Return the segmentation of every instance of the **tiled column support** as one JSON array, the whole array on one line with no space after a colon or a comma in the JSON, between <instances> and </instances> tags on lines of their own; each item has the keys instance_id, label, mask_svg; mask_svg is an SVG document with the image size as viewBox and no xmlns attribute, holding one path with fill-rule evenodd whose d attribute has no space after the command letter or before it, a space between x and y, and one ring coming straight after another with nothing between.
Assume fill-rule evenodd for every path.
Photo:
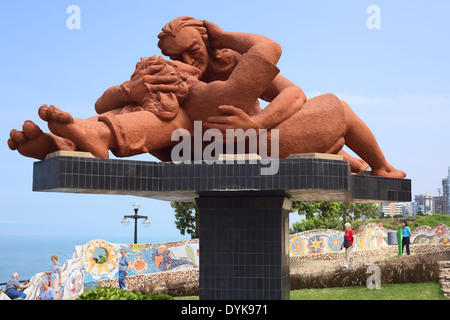
<instances>
[{"instance_id":1,"label":"tiled column support","mask_svg":"<svg viewBox=\"0 0 450 320\"><path fill-rule=\"evenodd\" d=\"M247 196L233 197L221 196L219 197L200 197L196 199L200 212L200 238L199 242L200 260L200 299L209 300L231 300L235 299L258 300L289 300L289 212L292 202L282 196L253 197Z\"/></svg>"}]
</instances>

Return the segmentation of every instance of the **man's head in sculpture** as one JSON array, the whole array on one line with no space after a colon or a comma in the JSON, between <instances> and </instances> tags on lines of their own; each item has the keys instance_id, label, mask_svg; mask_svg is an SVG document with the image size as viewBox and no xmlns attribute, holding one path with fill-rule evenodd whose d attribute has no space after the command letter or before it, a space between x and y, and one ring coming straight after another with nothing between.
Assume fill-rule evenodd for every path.
<instances>
[{"instance_id":1,"label":"man's head in sculpture","mask_svg":"<svg viewBox=\"0 0 450 320\"><path fill-rule=\"evenodd\" d=\"M180 18L173 19L162 28L162 32L158 36L159 40L158 45L164 55L168 56L173 60L178 60L198 68L203 74L206 70L209 62L208 43L208 35L206 30L203 26L203 22L190 17L178 17Z\"/></svg>"}]
</instances>

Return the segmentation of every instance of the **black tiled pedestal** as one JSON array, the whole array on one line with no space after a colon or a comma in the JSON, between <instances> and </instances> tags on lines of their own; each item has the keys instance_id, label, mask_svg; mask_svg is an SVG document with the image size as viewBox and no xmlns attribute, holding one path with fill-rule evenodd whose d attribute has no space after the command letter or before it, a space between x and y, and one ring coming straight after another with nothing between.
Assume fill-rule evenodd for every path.
<instances>
[{"instance_id":1,"label":"black tiled pedestal","mask_svg":"<svg viewBox=\"0 0 450 320\"><path fill-rule=\"evenodd\" d=\"M211 300L234 300L238 299L255 300L272 300L289 299L289 213L291 206L291 201L283 197L259 197L255 196L225 197L199 197L196 201L200 211L200 299Z\"/></svg>"}]
</instances>

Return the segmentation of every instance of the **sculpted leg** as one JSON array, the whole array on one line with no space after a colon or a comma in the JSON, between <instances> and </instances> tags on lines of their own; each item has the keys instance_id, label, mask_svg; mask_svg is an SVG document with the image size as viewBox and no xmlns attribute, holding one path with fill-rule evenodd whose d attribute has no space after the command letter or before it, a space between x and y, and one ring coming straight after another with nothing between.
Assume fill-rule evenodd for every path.
<instances>
[{"instance_id":1,"label":"sculpted leg","mask_svg":"<svg viewBox=\"0 0 450 320\"><path fill-rule=\"evenodd\" d=\"M109 158L109 150L112 145L112 136L108 127L103 123L98 121L97 117L86 119L73 118L69 113L62 111L53 106L42 105L39 110L39 115L41 119L48 122L48 126L51 132L56 135L67 139L74 142L78 146L80 150L91 152L96 158Z\"/></svg>"},{"instance_id":2,"label":"sculpted leg","mask_svg":"<svg viewBox=\"0 0 450 320\"><path fill-rule=\"evenodd\" d=\"M345 136L345 144L369 164L372 170L372 175L377 176L396 178L405 178L406 173L395 168L387 162L372 132L366 125L351 109L345 101L340 101L344 109L347 126L347 130Z\"/></svg>"},{"instance_id":3,"label":"sculpted leg","mask_svg":"<svg viewBox=\"0 0 450 320\"><path fill-rule=\"evenodd\" d=\"M343 150L342 150L337 153L340 155L342 155L345 161L348 161L351 169L351 171L356 173L362 171L366 171L366 170L369 166L364 160L357 158L354 157L349 154Z\"/></svg>"},{"instance_id":4,"label":"sculpted leg","mask_svg":"<svg viewBox=\"0 0 450 320\"><path fill-rule=\"evenodd\" d=\"M193 131L193 123L187 115L184 109L180 109L174 119L170 121L166 121L162 120L152 113L147 111L141 111L118 114L110 114L106 113L99 116L99 121L107 125L113 137L113 143L114 147L110 148L114 155L121 157L126 157L149 152L162 161L169 161L167 152L170 147L178 143L178 141L172 141L171 138L173 132L178 129L185 129L192 133Z\"/></svg>"},{"instance_id":5,"label":"sculpted leg","mask_svg":"<svg viewBox=\"0 0 450 320\"><path fill-rule=\"evenodd\" d=\"M407 175L402 171L394 168L387 162L375 138L370 130L364 123L351 109L348 104L338 99L335 95L325 94L307 100L301 109L289 118L274 128L279 130L280 139L279 144L280 158L284 158L292 154L317 152L343 155L345 160L349 161L352 172L364 171L369 165L372 170L372 175L377 176L397 178L403 178ZM344 144L356 153L361 159L353 157L342 150Z\"/></svg>"},{"instance_id":6,"label":"sculpted leg","mask_svg":"<svg viewBox=\"0 0 450 320\"><path fill-rule=\"evenodd\" d=\"M75 143L81 151L86 151L91 153L98 158L108 158L110 149L117 157L127 157L139 154L161 150L179 142L170 140L173 131L179 128L192 130L193 125L184 110L180 110L175 118L170 121L165 121L161 120L151 112L145 111L141 111L125 113L120 113L122 109L117 109L91 118L85 119L73 118L70 114L52 106L43 105L39 111L39 115L43 120L48 122L49 128L53 134L69 139Z\"/></svg>"}]
</instances>

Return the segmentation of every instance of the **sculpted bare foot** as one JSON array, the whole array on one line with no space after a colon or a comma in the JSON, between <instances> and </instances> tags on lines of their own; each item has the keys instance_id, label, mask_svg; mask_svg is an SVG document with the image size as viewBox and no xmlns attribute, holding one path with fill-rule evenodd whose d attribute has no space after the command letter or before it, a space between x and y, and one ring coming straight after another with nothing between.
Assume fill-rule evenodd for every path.
<instances>
[{"instance_id":1,"label":"sculpted bare foot","mask_svg":"<svg viewBox=\"0 0 450 320\"><path fill-rule=\"evenodd\" d=\"M366 171L369 167L369 165L364 160L355 158L350 164L353 172L355 172Z\"/></svg>"},{"instance_id":2,"label":"sculpted bare foot","mask_svg":"<svg viewBox=\"0 0 450 320\"><path fill-rule=\"evenodd\" d=\"M34 123L28 120L24 122L22 131L14 129L10 131L10 138L8 141L8 145L11 150L17 150L21 155L41 160L45 158L47 154L60 150L76 150L76 145L71 141L54 135L50 133L45 133Z\"/></svg>"},{"instance_id":3,"label":"sculpted bare foot","mask_svg":"<svg viewBox=\"0 0 450 320\"><path fill-rule=\"evenodd\" d=\"M375 176L385 177L394 178L398 178L402 179L406 177L406 173L400 170L393 167L392 165L388 164L387 166L380 169L372 169L372 175Z\"/></svg>"},{"instance_id":4,"label":"sculpted bare foot","mask_svg":"<svg viewBox=\"0 0 450 320\"><path fill-rule=\"evenodd\" d=\"M85 119L73 118L70 114L52 106L42 105L39 110L39 115L41 119L48 122L48 126L51 132L56 135L73 141L81 151L86 151L91 153L98 158L108 158L110 145L112 138L111 133L105 124L94 119Z\"/></svg>"},{"instance_id":5,"label":"sculpted bare foot","mask_svg":"<svg viewBox=\"0 0 450 320\"><path fill-rule=\"evenodd\" d=\"M352 156L343 150L340 150L337 154L342 155L344 160L348 161L352 172L357 173L361 171L366 171L369 167L369 165L364 160Z\"/></svg>"}]
</instances>

